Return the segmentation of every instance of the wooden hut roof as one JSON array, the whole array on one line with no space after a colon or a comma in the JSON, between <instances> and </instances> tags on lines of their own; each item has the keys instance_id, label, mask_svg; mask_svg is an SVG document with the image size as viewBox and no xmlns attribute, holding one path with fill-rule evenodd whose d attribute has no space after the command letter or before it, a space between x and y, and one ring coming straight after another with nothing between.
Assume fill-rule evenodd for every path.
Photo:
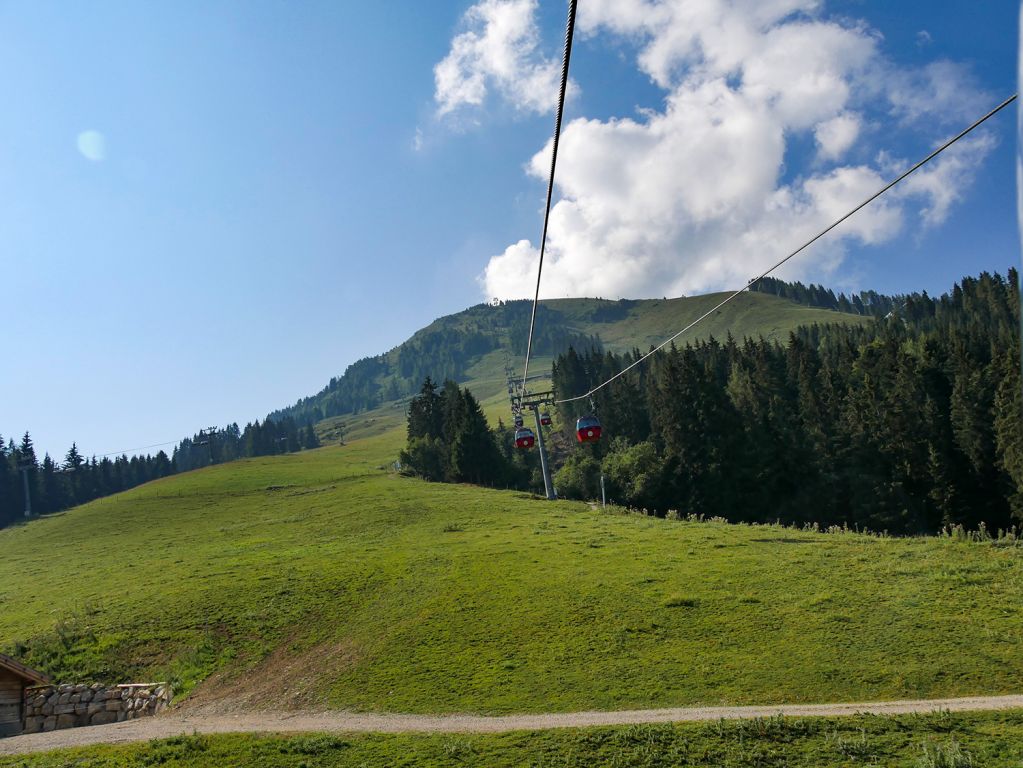
<instances>
[{"instance_id":1,"label":"wooden hut roof","mask_svg":"<svg viewBox=\"0 0 1023 768\"><path fill-rule=\"evenodd\" d=\"M23 679L29 681L34 684L43 685L51 682L49 678L45 675L24 665L17 661L5 655L0 654L0 669L6 670Z\"/></svg>"}]
</instances>

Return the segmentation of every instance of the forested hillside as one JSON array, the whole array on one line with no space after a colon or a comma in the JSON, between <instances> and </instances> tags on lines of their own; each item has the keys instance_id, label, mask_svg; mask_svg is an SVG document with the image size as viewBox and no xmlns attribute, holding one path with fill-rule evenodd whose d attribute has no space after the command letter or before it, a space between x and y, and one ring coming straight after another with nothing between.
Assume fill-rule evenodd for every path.
<instances>
[{"instance_id":1,"label":"forested hillside","mask_svg":"<svg viewBox=\"0 0 1023 768\"><path fill-rule=\"evenodd\" d=\"M987 274L965 280L937 300L921 293L901 297L884 316L867 325L816 325L795 330L784 344L761 339L701 341L665 351L595 394L594 403L609 440L577 450L557 477L560 492L594 498L602 469L614 499L659 513L718 515L737 521L843 524L901 533L933 532L946 525L1004 528L1023 522L1023 417L1020 375L1020 309L1016 270L1010 270L1008 278ZM572 350L557 359L553 384L559 396L578 396L628 365L641 354ZM565 429L589 406L584 402L563 410Z\"/></svg>"},{"instance_id":2,"label":"forested hillside","mask_svg":"<svg viewBox=\"0 0 1023 768\"><path fill-rule=\"evenodd\" d=\"M470 369L486 355L496 353L517 367L525 351L532 302L523 300L477 305L457 314L440 318L399 346L382 355L357 361L314 396L303 398L293 406L269 414L271 420L289 416L302 423L372 409L384 403L417 393L423 380L467 382ZM580 350L598 347L621 351L651 345L708 309L720 296L715 294L688 298L635 300L561 299L546 301L538 307L533 350L536 356L553 356L573 347ZM778 338L800 325L829 321L862 322L859 311L842 312L825 299L817 303L805 300L796 283L791 287L792 300L780 296L788 284L775 281L764 284L759 293L747 293L694 333L695 339L729 328L738 339L744 336Z\"/></svg>"},{"instance_id":3,"label":"forested hillside","mask_svg":"<svg viewBox=\"0 0 1023 768\"><path fill-rule=\"evenodd\" d=\"M154 455L84 457L73 443L62 462L55 461L47 454L39 461L30 435L27 431L18 445L12 440L5 444L0 436L0 528L24 518L26 486L33 516L56 512L131 488L156 479L197 468L248 457L288 453L320 446L312 425L300 427L289 417L280 420L248 423L242 431L236 423L224 428L201 432L181 441L170 457L162 449Z\"/></svg>"},{"instance_id":4,"label":"forested hillside","mask_svg":"<svg viewBox=\"0 0 1023 768\"><path fill-rule=\"evenodd\" d=\"M56 462L47 453L40 462L30 435L27 431L18 444L12 439L5 443L0 435L0 528L23 519L26 506L25 489L27 485L33 515L48 514L131 488L150 480L173 474L176 470L172 461L163 450L155 455L106 457L86 459L73 443L61 463Z\"/></svg>"},{"instance_id":5,"label":"forested hillside","mask_svg":"<svg viewBox=\"0 0 1023 768\"><path fill-rule=\"evenodd\" d=\"M285 417L275 421L268 419L261 424L258 419L252 423L247 423L243 430L235 422L223 428L202 432L182 440L174 450L173 459L175 471L185 471L241 458L289 453L311 448L319 447L319 441L311 424L300 427L292 418Z\"/></svg>"},{"instance_id":6,"label":"forested hillside","mask_svg":"<svg viewBox=\"0 0 1023 768\"><path fill-rule=\"evenodd\" d=\"M835 294L834 291L818 284L805 285L799 281L789 282L770 277L762 277L750 287L751 291L778 296L803 305L835 310L841 312L866 316L884 317L904 301L907 297L895 296L886 296L871 290L867 290L847 296L843 293Z\"/></svg>"},{"instance_id":7,"label":"forested hillside","mask_svg":"<svg viewBox=\"0 0 1023 768\"><path fill-rule=\"evenodd\" d=\"M524 355L532 302L512 301L495 305L479 304L456 315L441 318L415 334L406 342L384 354L360 360L348 367L343 376L331 378L327 386L316 395L299 400L294 406L271 413L269 418L275 419L289 416L302 421L318 421L325 418L372 409L384 402L409 396L418 390L424 379L464 381L467 370L484 355L496 350L507 350L509 354ZM541 306L538 311L537 330L533 350L539 355L555 354L572 346L600 345L599 339L571 328L558 311Z\"/></svg>"}]
</instances>

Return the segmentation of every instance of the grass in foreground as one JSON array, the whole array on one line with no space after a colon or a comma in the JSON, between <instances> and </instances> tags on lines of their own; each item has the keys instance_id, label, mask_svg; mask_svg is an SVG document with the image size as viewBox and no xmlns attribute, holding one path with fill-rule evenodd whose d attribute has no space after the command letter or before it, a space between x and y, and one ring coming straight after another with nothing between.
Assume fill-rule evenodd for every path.
<instances>
[{"instance_id":1,"label":"grass in foreground","mask_svg":"<svg viewBox=\"0 0 1023 768\"><path fill-rule=\"evenodd\" d=\"M535 768L588 768L595 766L662 768L701 766L720 768L820 768L824 766L876 766L918 768L1018 767L1023 759L1023 711L963 715L940 713L923 716L783 719L779 718L699 724L640 726L486 735L344 735L311 734L282 737L238 735L210 736L184 736L137 745L93 747L0 759L0 768L104 768L160 765L169 768L220 768L224 766L272 768L431 766L435 768L477 765L493 768L528 766Z\"/></svg>"},{"instance_id":2,"label":"grass in foreground","mask_svg":"<svg viewBox=\"0 0 1023 768\"><path fill-rule=\"evenodd\" d=\"M337 707L371 711L507 713L714 704L850 701L1018 692L1023 666L1023 549L937 539L891 539L601 514L580 503L542 503L519 493L419 482L382 471L398 451L402 435L394 432L339 448L244 461L168 478L45 520L0 532L0 638L24 658L67 680L173 679L186 690L216 672L199 697L228 695L272 707Z\"/></svg>"}]
</instances>

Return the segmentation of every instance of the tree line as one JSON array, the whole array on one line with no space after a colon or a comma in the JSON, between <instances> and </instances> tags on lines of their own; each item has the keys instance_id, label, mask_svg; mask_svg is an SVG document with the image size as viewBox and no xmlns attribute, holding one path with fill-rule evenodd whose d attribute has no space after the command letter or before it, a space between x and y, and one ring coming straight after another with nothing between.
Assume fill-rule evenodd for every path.
<instances>
[{"instance_id":1,"label":"tree line","mask_svg":"<svg viewBox=\"0 0 1023 768\"><path fill-rule=\"evenodd\" d=\"M0 435L0 528L23 519L26 506L25 490L27 485L33 515L53 513L104 496L119 492L149 481L175 473L176 469L172 459L162 450L155 455L106 457L86 459L73 444L59 464L47 454L39 461L30 435L27 431L18 444L11 438L6 444Z\"/></svg>"},{"instance_id":2,"label":"tree line","mask_svg":"<svg viewBox=\"0 0 1023 768\"><path fill-rule=\"evenodd\" d=\"M38 458L30 433L26 432L19 443L0 437L0 528L23 519L26 506L26 485L33 515L53 513L134 487L153 480L215 463L230 461L238 458L291 452L320 446L312 424L300 427L291 419L276 421L267 419L262 424L257 420L241 430L237 424L209 432L204 431L181 441L170 457L162 449L154 455L146 455L85 458L74 442L60 463L45 454L41 462Z\"/></svg>"},{"instance_id":3,"label":"tree line","mask_svg":"<svg viewBox=\"0 0 1023 768\"><path fill-rule=\"evenodd\" d=\"M555 477L561 495L599 498L599 477L603 472L610 495L622 503L665 515L668 511L721 516L735 521L840 524L902 534L934 532L946 525L1004 528L1023 522L1023 404L1020 374L1020 309L1017 272L1011 269L1007 278L986 273L966 279L938 299L924 293L902 296L872 323L819 325L797 329L784 345L759 339L708 341L665 350L594 395L594 406L609 439L574 451ZM554 363L554 388L559 397L578 396L639 358L639 349L625 355L571 349ZM584 403L561 409L566 432L588 406Z\"/></svg>"},{"instance_id":4,"label":"tree line","mask_svg":"<svg viewBox=\"0 0 1023 768\"><path fill-rule=\"evenodd\" d=\"M289 416L274 421L268 417L261 424L259 420L246 424L243 430L236 423L211 431L201 431L190 438L183 439L173 451L172 461L177 471L186 471L209 465L227 462L240 458L288 453L318 447L320 443L312 423L300 426Z\"/></svg>"},{"instance_id":5,"label":"tree line","mask_svg":"<svg viewBox=\"0 0 1023 768\"><path fill-rule=\"evenodd\" d=\"M770 277L759 278L750 288L751 291L778 296L803 305L866 316L883 317L889 314L904 301L906 297L895 297L883 295L869 289L847 297L844 293L835 294L833 290L817 284L805 285L800 281L790 282ZM926 293L922 293L919 297L926 297Z\"/></svg>"}]
</instances>

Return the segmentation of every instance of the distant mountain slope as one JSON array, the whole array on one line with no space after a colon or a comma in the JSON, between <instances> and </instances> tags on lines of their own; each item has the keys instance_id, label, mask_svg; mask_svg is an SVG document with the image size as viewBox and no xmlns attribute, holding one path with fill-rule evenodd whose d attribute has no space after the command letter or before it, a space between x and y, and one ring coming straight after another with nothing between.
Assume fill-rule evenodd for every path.
<instances>
[{"instance_id":1,"label":"distant mountain slope","mask_svg":"<svg viewBox=\"0 0 1023 768\"><path fill-rule=\"evenodd\" d=\"M271 420L292 416L299 424L368 410L415 393L427 375L439 381L448 378L471 385L487 383L478 395L489 396L503 384L505 365L517 370L523 361L532 302L523 300L492 305L480 304L459 313L439 318L402 344L381 355L357 361L315 395L301 399L294 405L269 414ZM644 350L668 337L717 304L726 294L722 293L683 298L610 301L590 298L549 300L540 304L533 350L538 359L536 373L549 372L549 358L573 345L578 348L598 345L619 352L638 348ZM679 341L711 337L760 337L783 340L790 331L801 325L868 322L867 316L816 306L810 306L766 292L743 293Z\"/></svg>"}]
</instances>

